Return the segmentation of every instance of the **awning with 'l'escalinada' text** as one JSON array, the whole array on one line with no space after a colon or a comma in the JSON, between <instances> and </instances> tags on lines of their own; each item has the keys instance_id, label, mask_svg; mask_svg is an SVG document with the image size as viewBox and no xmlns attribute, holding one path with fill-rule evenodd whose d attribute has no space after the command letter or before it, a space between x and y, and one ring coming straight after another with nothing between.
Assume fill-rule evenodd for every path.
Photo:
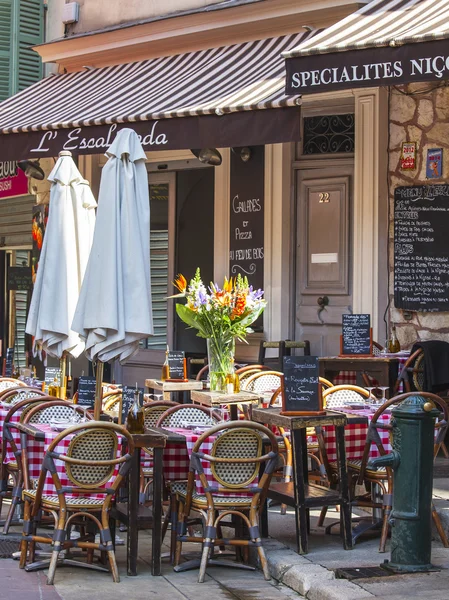
<instances>
[{"instance_id":1,"label":"awning with 'l'escalinada' text","mask_svg":"<svg viewBox=\"0 0 449 600\"><path fill-rule=\"evenodd\" d=\"M302 33L164 57L65 74L49 76L0 104L0 160L57 156L62 149L77 154L103 153L112 142L118 130L123 127L131 127L137 132L146 151L214 147L233 147L294 141L299 139L299 98L285 96L285 65L282 52L297 45L313 34Z\"/></svg>"},{"instance_id":2,"label":"awning with 'l'escalinada' text","mask_svg":"<svg viewBox=\"0 0 449 600\"><path fill-rule=\"evenodd\" d=\"M352 88L387 86L414 82L441 81L449 78L449 0L374 0L359 10L310 39L283 53L286 60L286 95L306 94Z\"/></svg>"}]
</instances>

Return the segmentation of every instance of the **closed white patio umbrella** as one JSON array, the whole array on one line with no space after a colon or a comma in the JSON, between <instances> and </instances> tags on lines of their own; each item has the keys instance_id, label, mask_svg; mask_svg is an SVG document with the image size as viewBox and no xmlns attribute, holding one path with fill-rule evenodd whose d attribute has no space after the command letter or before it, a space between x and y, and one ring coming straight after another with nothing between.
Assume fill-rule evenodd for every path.
<instances>
[{"instance_id":1,"label":"closed white patio umbrella","mask_svg":"<svg viewBox=\"0 0 449 600\"><path fill-rule=\"evenodd\" d=\"M130 359L138 350L140 340L153 334L150 275L150 217L148 179L145 163L146 157L137 135L133 130L125 128L120 131L106 153L110 158L102 170L96 223L92 248L72 326L86 341L86 356L93 361L99 361L100 370L97 368L97 387L95 413L99 417L101 402L99 387L102 377L102 363L117 358L123 363Z\"/></svg>"},{"instance_id":2,"label":"closed white patio umbrella","mask_svg":"<svg viewBox=\"0 0 449 600\"><path fill-rule=\"evenodd\" d=\"M67 354L78 357L84 349L84 342L71 326L90 252L95 224L95 209L97 205L88 183L83 177L76 166L69 152L63 151L60 155L48 178L51 183L49 215L25 332L35 337L35 344L40 344L48 355L58 358L65 358Z\"/></svg>"}]
</instances>

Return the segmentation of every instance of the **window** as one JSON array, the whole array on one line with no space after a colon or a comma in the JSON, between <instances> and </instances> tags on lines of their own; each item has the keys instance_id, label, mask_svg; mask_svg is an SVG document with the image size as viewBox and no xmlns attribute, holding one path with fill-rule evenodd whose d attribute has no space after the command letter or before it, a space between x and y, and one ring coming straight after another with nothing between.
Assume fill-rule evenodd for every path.
<instances>
[{"instance_id":1,"label":"window","mask_svg":"<svg viewBox=\"0 0 449 600\"><path fill-rule=\"evenodd\" d=\"M341 154L354 153L355 127L355 121L354 114L350 114L344 114L304 117L303 122L303 155Z\"/></svg>"}]
</instances>

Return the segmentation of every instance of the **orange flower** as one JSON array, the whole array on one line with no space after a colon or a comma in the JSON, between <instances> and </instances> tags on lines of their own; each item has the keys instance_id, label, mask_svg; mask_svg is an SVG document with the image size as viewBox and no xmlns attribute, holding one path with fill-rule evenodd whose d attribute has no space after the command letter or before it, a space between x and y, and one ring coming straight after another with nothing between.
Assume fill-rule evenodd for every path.
<instances>
[{"instance_id":1,"label":"orange flower","mask_svg":"<svg viewBox=\"0 0 449 600\"><path fill-rule=\"evenodd\" d=\"M178 274L174 281L173 280L173 284L181 293L185 293L187 286L187 282L185 278L182 274Z\"/></svg>"},{"instance_id":2,"label":"orange flower","mask_svg":"<svg viewBox=\"0 0 449 600\"><path fill-rule=\"evenodd\" d=\"M231 293L232 291L233 285L233 281L232 277L228 280L225 276L223 288L223 292Z\"/></svg>"},{"instance_id":3,"label":"orange flower","mask_svg":"<svg viewBox=\"0 0 449 600\"><path fill-rule=\"evenodd\" d=\"M236 295L235 304L231 314L231 319L240 316L244 313L246 305L246 294L238 294Z\"/></svg>"},{"instance_id":4,"label":"orange flower","mask_svg":"<svg viewBox=\"0 0 449 600\"><path fill-rule=\"evenodd\" d=\"M222 306L229 306L231 302L231 296L229 292L226 292L224 289L220 291L217 290L215 293L215 299L218 304Z\"/></svg>"}]
</instances>

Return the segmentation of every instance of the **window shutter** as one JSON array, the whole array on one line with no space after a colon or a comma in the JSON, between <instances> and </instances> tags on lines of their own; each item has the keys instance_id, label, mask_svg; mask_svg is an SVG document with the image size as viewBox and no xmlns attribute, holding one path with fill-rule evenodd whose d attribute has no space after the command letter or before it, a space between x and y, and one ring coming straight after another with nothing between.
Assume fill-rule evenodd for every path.
<instances>
[{"instance_id":1,"label":"window shutter","mask_svg":"<svg viewBox=\"0 0 449 600\"><path fill-rule=\"evenodd\" d=\"M11 63L10 59L11 55L11 40L12 18L12 4L13 0L0 0L0 102L11 95L10 76L10 71Z\"/></svg>"},{"instance_id":2,"label":"window shutter","mask_svg":"<svg viewBox=\"0 0 449 600\"><path fill-rule=\"evenodd\" d=\"M43 41L43 4L42 0L14 0L14 10L13 25L16 33L13 45L13 62L11 94L19 92L42 78L42 64L39 55L30 48L36 45Z\"/></svg>"}]
</instances>

